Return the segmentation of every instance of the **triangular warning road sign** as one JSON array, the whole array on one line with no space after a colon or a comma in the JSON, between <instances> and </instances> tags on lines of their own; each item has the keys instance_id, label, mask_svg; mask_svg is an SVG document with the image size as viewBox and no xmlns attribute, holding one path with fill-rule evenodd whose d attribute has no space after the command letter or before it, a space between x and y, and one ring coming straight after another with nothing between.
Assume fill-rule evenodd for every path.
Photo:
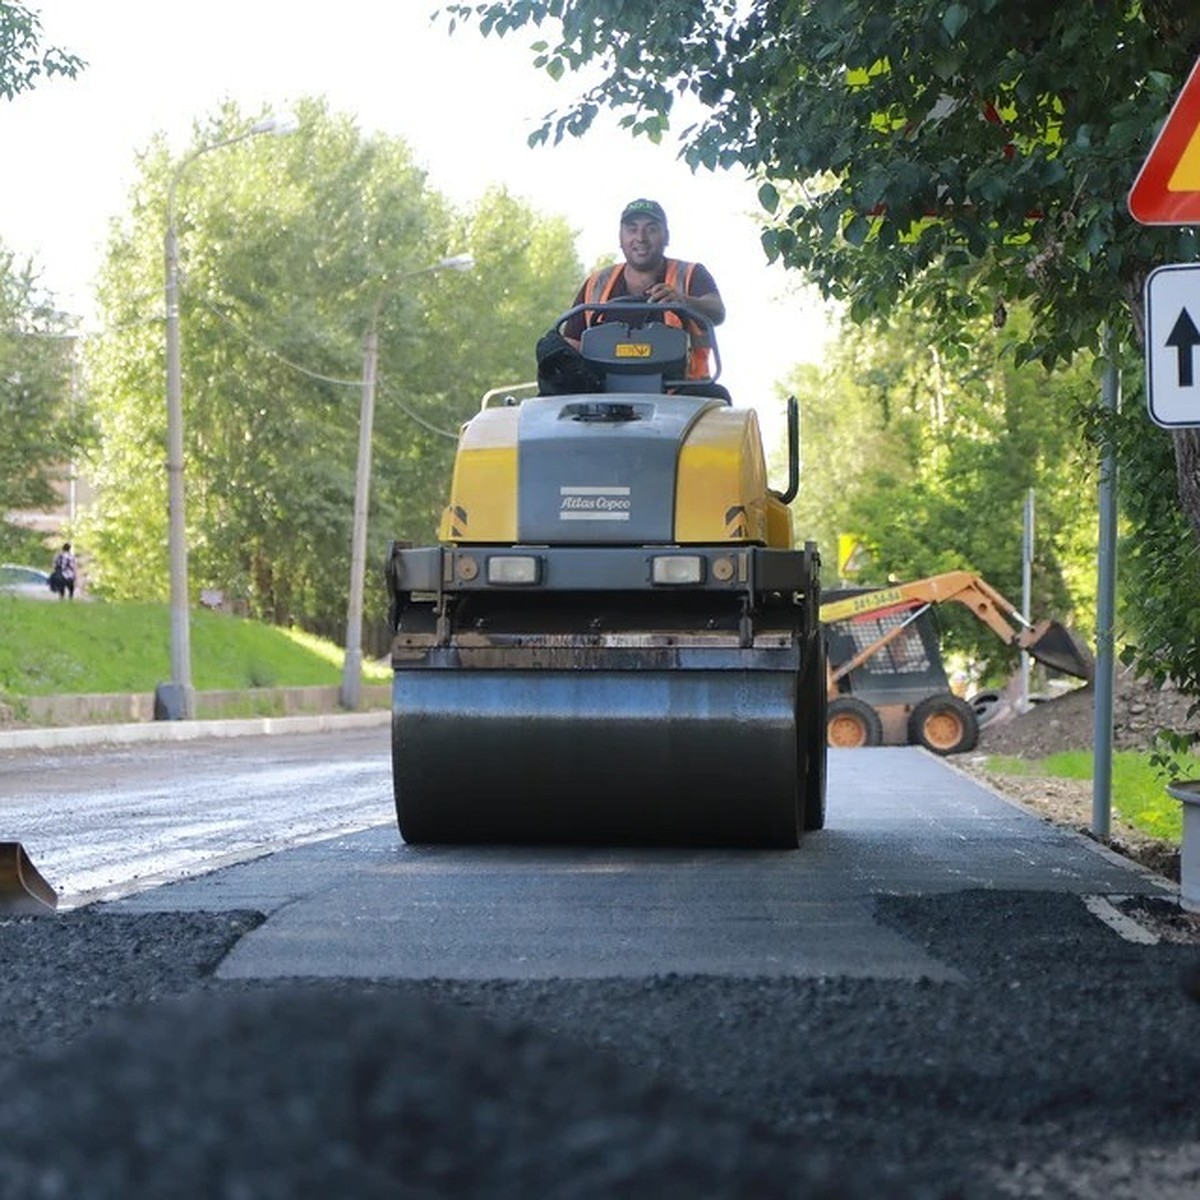
<instances>
[{"instance_id":1,"label":"triangular warning road sign","mask_svg":"<svg viewBox=\"0 0 1200 1200\"><path fill-rule=\"evenodd\" d=\"M1170 225L1200 224L1200 61L1195 65L1146 159L1129 194L1128 205L1131 214L1139 223Z\"/></svg>"}]
</instances>

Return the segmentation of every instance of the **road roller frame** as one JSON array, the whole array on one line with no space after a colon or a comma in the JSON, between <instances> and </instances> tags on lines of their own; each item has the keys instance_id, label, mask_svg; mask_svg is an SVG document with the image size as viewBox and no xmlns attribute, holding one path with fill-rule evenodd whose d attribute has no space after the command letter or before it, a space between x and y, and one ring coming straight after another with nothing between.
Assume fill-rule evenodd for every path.
<instances>
[{"instance_id":1,"label":"road roller frame","mask_svg":"<svg viewBox=\"0 0 1200 1200\"><path fill-rule=\"evenodd\" d=\"M818 618L820 559L811 543L801 551L754 547L391 547L388 571L394 623L393 763L398 821L406 841L615 842L795 846L803 833L824 825L824 658ZM656 561L685 558L704 580L691 586L654 583ZM488 584L492 562L529 559L531 583L521 586ZM681 568L659 567L667 578Z\"/></svg>"}]
</instances>

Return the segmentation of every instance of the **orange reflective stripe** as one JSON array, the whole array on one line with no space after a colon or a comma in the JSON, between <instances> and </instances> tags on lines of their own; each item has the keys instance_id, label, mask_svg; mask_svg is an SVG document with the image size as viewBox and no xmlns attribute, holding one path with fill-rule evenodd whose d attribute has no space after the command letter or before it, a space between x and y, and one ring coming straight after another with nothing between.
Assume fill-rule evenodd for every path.
<instances>
[{"instance_id":1,"label":"orange reflective stripe","mask_svg":"<svg viewBox=\"0 0 1200 1200\"><path fill-rule=\"evenodd\" d=\"M623 267L616 265L609 269L601 297L601 302L607 302L615 289L618 279L623 272Z\"/></svg>"},{"instance_id":2,"label":"orange reflective stripe","mask_svg":"<svg viewBox=\"0 0 1200 1200\"><path fill-rule=\"evenodd\" d=\"M695 322L687 321L686 325L691 341L691 347L686 376L691 379L708 378L711 374L709 348L710 342L705 328ZM690 295L690 287L696 264L681 260L668 259L665 280L667 285L680 293L686 301ZM664 320L677 327L685 327L685 322L675 314L667 313ZM679 287L681 271L683 278Z\"/></svg>"},{"instance_id":3,"label":"orange reflective stripe","mask_svg":"<svg viewBox=\"0 0 1200 1200\"><path fill-rule=\"evenodd\" d=\"M666 286L685 295L684 289L679 286L679 267L683 264L678 260L666 259L666 268L664 276L664 282ZM677 328L683 328L683 322L677 314L669 312L662 317L665 323Z\"/></svg>"},{"instance_id":4,"label":"orange reflective stripe","mask_svg":"<svg viewBox=\"0 0 1200 1200\"><path fill-rule=\"evenodd\" d=\"M667 285L680 293L686 302L690 297L690 287L696 264L679 260L668 259L665 281ZM688 327L693 339L703 345L708 346L708 338L704 327L692 322L687 322ZM665 319L670 323L680 327L684 322L674 314L667 314ZM682 270L682 286L680 286L680 274Z\"/></svg>"},{"instance_id":5,"label":"orange reflective stripe","mask_svg":"<svg viewBox=\"0 0 1200 1200\"><path fill-rule=\"evenodd\" d=\"M620 273L623 269L620 263L593 273L585 283L585 303L607 303L615 289ZM599 314L592 312L584 313L584 320L586 327L594 324Z\"/></svg>"}]
</instances>

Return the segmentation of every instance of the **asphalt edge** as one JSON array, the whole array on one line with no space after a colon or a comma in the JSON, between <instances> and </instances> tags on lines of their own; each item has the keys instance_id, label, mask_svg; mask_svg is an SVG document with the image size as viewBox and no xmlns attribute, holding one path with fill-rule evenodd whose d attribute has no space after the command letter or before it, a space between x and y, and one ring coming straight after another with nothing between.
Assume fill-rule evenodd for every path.
<instances>
[{"instance_id":1,"label":"asphalt edge","mask_svg":"<svg viewBox=\"0 0 1200 1200\"><path fill-rule=\"evenodd\" d=\"M922 747L922 752L942 764L945 768L970 781L984 791L1019 811L1053 827L1063 835L1077 840L1092 852L1112 863L1127 869L1147 883L1179 898L1180 884L1154 871L1140 862L1118 852L1089 834L1073 828L1048 821L1044 815L1015 797L1000 791L996 787L942 756L934 755Z\"/></svg>"}]
</instances>

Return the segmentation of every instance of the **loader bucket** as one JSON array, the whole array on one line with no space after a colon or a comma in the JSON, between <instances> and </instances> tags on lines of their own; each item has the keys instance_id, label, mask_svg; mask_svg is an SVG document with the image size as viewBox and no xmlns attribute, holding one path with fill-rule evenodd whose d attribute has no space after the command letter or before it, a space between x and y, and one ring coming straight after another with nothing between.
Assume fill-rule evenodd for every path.
<instances>
[{"instance_id":1,"label":"loader bucket","mask_svg":"<svg viewBox=\"0 0 1200 1200\"><path fill-rule=\"evenodd\" d=\"M0 842L0 915L47 915L57 907L57 894L39 873L27 855L21 843L15 842Z\"/></svg>"},{"instance_id":2,"label":"loader bucket","mask_svg":"<svg viewBox=\"0 0 1200 1200\"><path fill-rule=\"evenodd\" d=\"M1055 670L1090 682L1093 675L1093 663L1090 655L1065 626L1058 622L1046 620L1036 625L1018 638L1018 644L1036 660Z\"/></svg>"}]
</instances>

